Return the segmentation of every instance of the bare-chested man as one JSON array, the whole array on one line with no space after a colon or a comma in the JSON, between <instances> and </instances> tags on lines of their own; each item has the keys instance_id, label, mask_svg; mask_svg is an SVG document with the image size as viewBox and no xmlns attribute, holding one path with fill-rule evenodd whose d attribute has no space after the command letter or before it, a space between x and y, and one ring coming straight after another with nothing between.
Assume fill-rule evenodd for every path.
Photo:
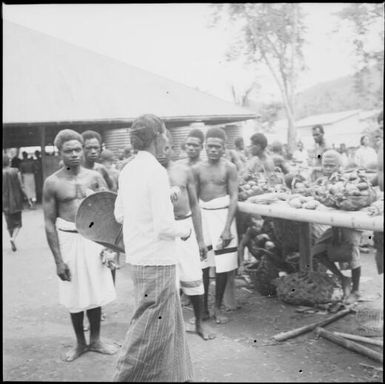
<instances>
[{"instance_id":1,"label":"bare-chested man","mask_svg":"<svg viewBox=\"0 0 385 384\"><path fill-rule=\"evenodd\" d=\"M208 259L202 264L205 293L204 303L206 315L208 311L209 267L216 266L216 288L214 316L217 323L223 323L228 320L222 313L221 308L224 292L226 287L228 272L233 271L238 267L237 258L237 235L234 217L237 209L238 189L238 178L235 165L223 158L225 147L226 137L224 131L219 128L210 128L206 135L206 144L207 160L199 163L192 167L197 187L197 194L201 205L203 232L205 242L208 247Z\"/></svg>"},{"instance_id":2,"label":"bare-chested man","mask_svg":"<svg viewBox=\"0 0 385 384\"><path fill-rule=\"evenodd\" d=\"M187 158L179 160L178 163L182 163L191 167L201 161L200 154L203 148L204 139L204 135L202 131L198 129L192 129L189 133L184 144L184 149L187 155Z\"/></svg>"},{"instance_id":3,"label":"bare-chested man","mask_svg":"<svg viewBox=\"0 0 385 384\"><path fill-rule=\"evenodd\" d=\"M80 236L77 232L75 222L76 214L81 201L88 195L96 191L106 189L106 184L98 172L81 167L81 160L83 153L83 140L81 135L73 130L66 129L59 132L55 139L55 145L58 149L63 162L63 167L46 179L43 189L43 207L47 240L54 257L59 278L59 300L70 312L71 318L77 341L77 345L65 354L64 360L68 362L73 361L86 351L93 351L111 355L117 351L117 346L100 341L101 306L113 301L116 297L115 291L110 271L102 262L100 255L103 247ZM90 343L86 343L83 327L84 312L86 310L90 325Z\"/></svg>"},{"instance_id":4,"label":"bare-chested man","mask_svg":"<svg viewBox=\"0 0 385 384\"><path fill-rule=\"evenodd\" d=\"M182 290L190 299L193 307L195 318L195 332L206 340L216 337L202 324L204 297L204 289L202 277L201 261L204 261L207 257L207 248L204 242L202 228L201 215L196 192L195 182L192 171L186 164L171 162L171 136L168 134L168 141L165 147L164 153L164 157L158 157L158 161L167 169L171 187L171 199L173 204L175 220L189 226L193 233L187 241L178 241L179 258L178 259L177 270L178 278ZM190 324L186 324L186 329L191 330Z\"/></svg>"},{"instance_id":5,"label":"bare-chested man","mask_svg":"<svg viewBox=\"0 0 385 384\"><path fill-rule=\"evenodd\" d=\"M274 171L275 166L272 157L267 154L266 150L268 142L264 134L260 133L254 133L250 138L251 145L250 146L250 151L252 156L247 162L243 173L258 173L263 172L267 176Z\"/></svg>"},{"instance_id":6,"label":"bare-chested man","mask_svg":"<svg viewBox=\"0 0 385 384\"><path fill-rule=\"evenodd\" d=\"M94 170L100 173L104 179L106 183L109 190L113 191L114 187L114 184L109 175L105 167L101 164L97 162L100 158L102 146L102 139L99 133L91 130L89 130L82 133L84 144L84 160L83 164L85 168Z\"/></svg>"}]
</instances>

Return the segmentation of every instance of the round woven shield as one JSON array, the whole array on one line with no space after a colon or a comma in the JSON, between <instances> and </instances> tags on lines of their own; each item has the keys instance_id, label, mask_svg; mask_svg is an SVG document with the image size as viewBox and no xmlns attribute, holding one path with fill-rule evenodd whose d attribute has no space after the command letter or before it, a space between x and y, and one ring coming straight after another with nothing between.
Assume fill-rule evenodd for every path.
<instances>
[{"instance_id":1,"label":"round woven shield","mask_svg":"<svg viewBox=\"0 0 385 384\"><path fill-rule=\"evenodd\" d=\"M80 205L76 217L76 227L79 233L86 238L104 246L112 249L116 251L124 253L124 248L122 232L122 225L115 220L114 213L114 207L117 194L109 191L104 191L100 192L97 192L85 198Z\"/></svg>"}]
</instances>

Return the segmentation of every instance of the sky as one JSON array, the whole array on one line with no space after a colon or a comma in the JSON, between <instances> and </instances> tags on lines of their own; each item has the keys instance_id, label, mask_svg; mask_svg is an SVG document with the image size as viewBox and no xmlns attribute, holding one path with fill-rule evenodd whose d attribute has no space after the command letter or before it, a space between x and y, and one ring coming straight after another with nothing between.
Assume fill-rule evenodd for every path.
<instances>
[{"instance_id":1,"label":"sky","mask_svg":"<svg viewBox=\"0 0 385 384\"><path fill-rule=\"evenodd\" d=\"M265 68L256 73L240 63L228 63L225 58L225 52L233 37L228 25L209 27L212 8L209 4L189 3L183 4L67 4L3 5L3 18L97 52L106 55L230 101L232 100L231 86L240 91L244 90L253 80L260 86L256 96L259 101L269 101L279 99L278 89L270 73ZM301 73L297 89L302 90L319 83L354 73L354 59L350 32L339 27L343 33L333 33L338 19L332 14L346 5L342 3L301 3L306 16L305 21L308 28L304 50L307 69Z\"/></svg>"}]
</instances>

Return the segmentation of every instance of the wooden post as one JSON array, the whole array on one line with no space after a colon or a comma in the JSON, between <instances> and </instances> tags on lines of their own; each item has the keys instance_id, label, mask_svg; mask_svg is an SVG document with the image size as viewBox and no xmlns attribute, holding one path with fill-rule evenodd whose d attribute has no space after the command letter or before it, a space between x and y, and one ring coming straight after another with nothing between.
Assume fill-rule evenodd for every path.
<instances>
[{"instance_id":1,"label":"wooden post","mask_svg":"<svg viewBox=\"0 0 385 384\"><path fill-rule=\"evenodd\" d=\"M300 271L312 271L313 269L312 263L311 248L311 224L307 222L301 222L300 225L299 243L300 255Z\"/></svg>"},{"instance_id":2,"label":"wooden post","mask_svg":"<svg viewBox=\"0 0 385 384\"><path fill-rule=\"evenodd\" d=\"M45 128L46 127L42 126L40 128L39 126L40 136L40 142L41 152L42 170L42 180L44 184L44 182L46 177L46 173L47 173L45 168L46 166L45 143Z\"/></svg>"}]
</instances>

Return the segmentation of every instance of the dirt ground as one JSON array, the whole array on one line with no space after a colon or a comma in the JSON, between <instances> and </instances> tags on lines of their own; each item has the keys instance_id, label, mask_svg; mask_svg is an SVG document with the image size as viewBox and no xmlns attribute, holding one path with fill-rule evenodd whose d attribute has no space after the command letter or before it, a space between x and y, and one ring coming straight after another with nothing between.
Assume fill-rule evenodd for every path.
<instances>
[{"instance_id":1,"label":"dirt ground","mask_svg":"<svg viewBox=\"0 0 385 384\"><path fill-rule=\"evenodd\" d=\"M217 325L209 321L217 336L215 340L204 341L194 334L187 334L194 370L194 381L203 382L383 382L382 374L371 368L365 368L359 363L380 367L379 363L320 338L312 332L272 346L271 337L275 334L304 325L325 317L321 314L302 314L295 312L295 307L287 305L274 298L266 298L253 291L237 287L237 298L241 308L229 314L230 322L224 325ZM65 363L60 358L61 353L71 346L74 340L69 314L58 302L58 289L53 258L46 243L42 211L38 210L23 212L23 227L17 240L18 251L14 253L10 250L9 239L3 218L3 381L110 381L114 371L117 356L108 356L90 352L71 363ZM102 323L102 337L109 340L121 342L126 332L133 308L132 284L128 277L127 265L117 272L117 300L104 308L108 318ZM362 277L361 290L365 296L377 297L376 301L369 303L372 307L382 308L383 275L379 276L376 271L372 249L368 254L362 254ZM327 329L354 334L358 326L355 315L349 315L327 326ZM185 307L184 312L186 319L192 316L192 311Z\"/></svg>"}]
</instances>

